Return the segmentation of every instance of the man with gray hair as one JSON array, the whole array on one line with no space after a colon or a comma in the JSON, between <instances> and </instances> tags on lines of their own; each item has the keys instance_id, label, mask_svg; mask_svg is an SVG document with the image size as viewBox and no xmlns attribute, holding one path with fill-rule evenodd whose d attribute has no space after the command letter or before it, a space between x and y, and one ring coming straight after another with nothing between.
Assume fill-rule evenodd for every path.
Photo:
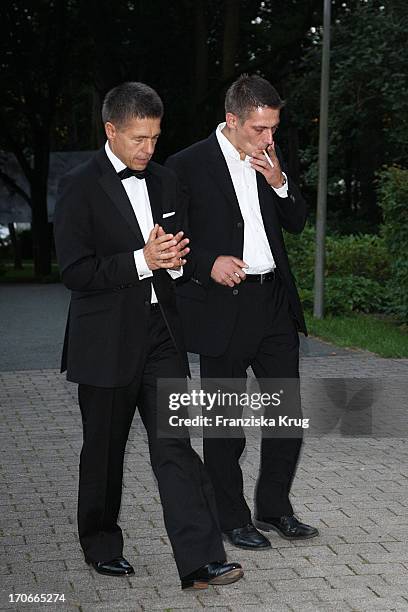
<instances>
[{"instance_id":1,"label":"man with gray hair","mask_svg":"<svg viewBox=\"0 0 408 612\"><path fill-rule=\"evenodd\" d=\"M183 274L189 241L183 234L185 215L182 192L173 172L151 161L160 132L163 106L157 93L144 83L130 82L115 87L105 97L102 112L107 141L91 160L76 168L62 179L55 214L55 240L62 281L72 293L62 360L62 371L67 370L67 379L79 384L78 394L83 426L83 442L80 464L78 511L79 539L87 562L99 573L114 576L133 575L133 567L123 556L123 536L117 521L121 502L124 452L136 404L147 432L152 468L157 478L166 528L173 550L183 588L205 588L209 584L226 584L238 580L243 573L240 565L226 562L211 484L199 457L192 448L188 437L159 437L158 430L160 411L166 407L157 405L157 379L187 380L188 364L176 307L172 279Z\"/></svg>"},{"instance_id":2,"label":"man with gray hair","mask_svg":"<svg viewBox=\"0 0 408 612\"><path fill-rule=\"evenodd\" d=\"M299 354L298 330L307 333L299 298L290 269L281 229L294 233L302 232L306 219L306 204L293 180L288 176L280 151L274 140L280 121L280 111L284 104L273 86L258 75L243 75L230 86L225 99L225 119L210 136L169 158L165 165L175 170L189 198L189 225L192 242L192 278L178 287L178 303L183 323L188 350L200 354L201 379L231 379L245 388L246 370L250 365L261 384L271 384L271 379L291 379L285 401L296 416L300 410L298 398ZM289 495L301 445L301 432L291 437L262 436L260 468L255 494L256 516L254 522L244 496L242 471L239 462L245 446L245 436L204 437L204 462L214 485L222 532L233 545L250 550L260 550L270 547L270 542L256 527L265 531L276 531L282 538L297 540L317 536L317 529L300 522L294 515Z\"/></svg>"}]
</instances>

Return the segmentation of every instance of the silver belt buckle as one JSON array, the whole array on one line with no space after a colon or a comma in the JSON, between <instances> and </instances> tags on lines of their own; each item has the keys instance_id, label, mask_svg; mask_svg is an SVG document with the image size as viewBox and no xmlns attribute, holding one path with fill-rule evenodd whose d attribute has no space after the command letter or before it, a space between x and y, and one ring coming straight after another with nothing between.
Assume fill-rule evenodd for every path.
<instances>
[{"instance_id":1,"label":"silver belt buckle","mask_svg":"<svg viewBox=\"0 0 408 612\"><path fill-rule=\"evenodd\" d=\"M264 278L266 275L266 273L261 273L260 276L260 278L261 276L260 281L261 286L264 282Z\"/></svg>"}]
</instances>

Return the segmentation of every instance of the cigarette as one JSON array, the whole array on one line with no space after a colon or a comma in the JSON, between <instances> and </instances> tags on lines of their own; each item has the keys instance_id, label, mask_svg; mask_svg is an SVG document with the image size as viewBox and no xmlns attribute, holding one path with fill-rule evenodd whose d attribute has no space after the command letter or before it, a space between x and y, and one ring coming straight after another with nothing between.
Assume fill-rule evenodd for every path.
<instances>
[{"instance_id":1,"label":"cigarette","mask_svg":"<svg viewBox=\"0 0 408 612\"><path fill-rule=\"evenodd\" d=\"M274 165L267 152L265 151L267 150L263 150L263 152L268 162L273 169L274 167Z\"/></svg>"}]
</instances>

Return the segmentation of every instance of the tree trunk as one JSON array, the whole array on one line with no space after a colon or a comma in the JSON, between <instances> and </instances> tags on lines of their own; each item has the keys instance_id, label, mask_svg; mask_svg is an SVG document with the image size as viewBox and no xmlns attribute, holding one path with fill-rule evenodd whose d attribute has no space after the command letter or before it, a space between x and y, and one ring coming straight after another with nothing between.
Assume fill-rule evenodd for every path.
<instances>
[{"instance_id":1,"label":"tree trunk","mask_svg":"<svg viewBox=\"0 0 408 612\"><path fill-rule=\"evenodd\" d=\"M31 186L32 218L32 233L33 247L34 269L34 276L39 279L49 275L51 272L51 234L50 225L48 222L47 199L47 180L43 180Z\"/></svg>"},{"instance_id":2,"label":"tree trunk","mask_svg":"<svg viewBox=\"0 0 408 612\"><path fill-rule=\"evenodd\" d=\"M21 246L20 241L15 230L15 226L14 223L9 223L8 226L11 241L13 249L14 261L14 269L19 270L23 269L23 266L21 252Z\"/></svg>"},{"instance_id":3,"label":"tree trunk","mask_svg":"<svg viewBox=\"0 0 408 612\"><path fill-rule=\"evenodd\" d=\"M104 144L105 140L104 135L104 131L102 127L101 112L102 101L101 96L97 89L93 85L91 92L92 100L92 111L90 125L91 134L90 135L91 149L98 149Z\"/></svg>"},{"instance_id":4,"label":"tree trunk","mask_svg":"<svg viewBox=\"0 0 408 612\"><path fill-rule=\"evenodd\" d=\"M288 155L288 161L287 159L289 173L292 178L296 184L299 184L300 173L299 158L299 144L298 131L296 126L291 123L289 118L289 123L287 131Z\"/></svg>"},{"instance_id":5,"label":"tree trunk","mask_svg":"<svg viewBox=\"0 0 408 612\"><path fill-rule=\"evenodd\" d=\"M235 0L225 0L224 9L224 30L223 39L222 62L221 78L223 83L226 83L229 87L229 82L235 75L235 65L239 31L239 9L240 3ZM224 86L220 94L220 105L224 105L225 88Z\"/></svg>"},{"instance_id":6,"label":"tree trunk","mask_svg":"<svg viewBox=\"0 0 408 612\"><path fill-rule=\"evenodd\" d=\"M207 28L204 4L202 0L198 0L194 5L195 57L195 79L194 83L195 87L195 101L198 106L206 94L208 85L208 59Z\"/></svg>"},{"instance_id":7,"label":"tree trunk","mask_svg":"<svg viewBox=\"0 0 408 612\"><path fill-rule=\"evenodd\" d=\"M208 87L208 52L207 35L208 37L205 9L203 0L196 0L193 6L194 14L194 30L195 52L195 59L193 80L194 94L194 104L191 108L191 118L190 122L191 128L191 136L193 140L200 132L204 128L205 130L208 126L200 126L195 118L198 111L201 115L203 101L207 93Z\"/></svg>"},{"instance_id":8,"label":"tree trunk","mask_svg":"<svg viewBox=\"0 0 408 612\"><path fill-rule=\"evenodd\" d=\"M360 145L359 167L357 168L360 190L360 205L361 213L367 221L375 224L379 222L380 217L375 187L375 171L380 167L383 160L381 153L383 147L383 143L381 137L375 127L371 129L368 128L361 142L370 143L369 147Z\"/></svg>"},{"instance_id":9,"label":"tree trunk","mask_svg":"<svg viewBox=\"0 0 408 612\"><path fill-rule=\"evenodd\" d=\"M225 25L224 29L223 46L222 69L222 80L226 81L235 75L235 64L239 30L239 5L240 3L235 0L225 0L224 21Z\"/></svg>"}]
</instances>

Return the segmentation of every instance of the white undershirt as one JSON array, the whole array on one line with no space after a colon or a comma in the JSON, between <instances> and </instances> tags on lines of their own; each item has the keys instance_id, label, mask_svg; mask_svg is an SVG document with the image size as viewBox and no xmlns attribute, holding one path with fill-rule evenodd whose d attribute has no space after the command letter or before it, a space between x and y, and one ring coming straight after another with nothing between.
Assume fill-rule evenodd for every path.
<instances>
[{"instance_id":1,"label":"white undershirt","mask_svg":"<svg viewBox=\"0 0 408 612\"><path fill-rule=\"evenodd\" d=\"M226 124L225 122L218 125L216 132L216 136L228 167L244 222L244 237L243 260L249 267L244 271L248 274L261 274L273 270L276 266L266 234L261 213L257 188L256 171L250 165L248 155L241 161L239 152L222 132ZM286 198L288 189L286 184L279 188L273 188L279 197Z\"/></svg>"},{"instance_id":2,"label":"white undershirt","mask_svg":"<svg viewBox=\"0 0 408 612\"><path fill-rule=\"evenodd\" d=\"M133 176L121 181L132 206L135 215L144 239L146 243L150 233L154 226L149 197L145 179L139 179ZM153 272L149 269L144 256L143 249L139 249L134 252L134 259L137 272L140 280L153 276ZM123 170L126 166L110 149L108 140L105 145L105 151L116 172ZM166 270L174 279L183 275L183 269L178 270ZM152 284L151 303L158 303L156 295Z\"/></svg>"}]
</instances>

